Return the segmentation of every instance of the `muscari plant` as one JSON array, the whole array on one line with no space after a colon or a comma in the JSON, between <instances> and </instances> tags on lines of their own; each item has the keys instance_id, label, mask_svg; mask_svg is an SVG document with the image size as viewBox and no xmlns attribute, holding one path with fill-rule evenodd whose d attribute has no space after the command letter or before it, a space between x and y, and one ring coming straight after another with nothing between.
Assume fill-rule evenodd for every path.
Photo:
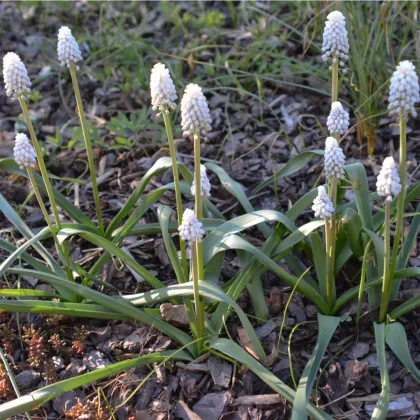
<instances>
[{"instance_id":1,"label":"muscari plant","mask_svg":"<svg viewBox=\"0 0 420 420\"><path fill-rule=\"evenodd\" d=\"M291 160L274 176L276 180L300 170L312 159L324 155L325 184L307 193L284 214L270 210L255 211L243 189L220 167L214 163L200 164L200 144L211 127L210 112L201 88L194 84L187 85L181 103L181 123L184 135L194 137L194 174L178 161L172 130L171 111L176 108L176 90L168 70L161 62L153 67L150 83L153 108L162 115L167 134L170 157L159 159L140 181L122 208L106 227L101 223L99 194L93 173L95 169L93 158L88 158L97 217L97 224L51 185L37 138L30 119L24 96L30 92L30 82L24 65L16 54L10 53L4 59L4 76L8 94L19 100L32 140L18 133L14 161L7 159L0 162L0 168L28 177L48 225L35 236L6 200L0 196L0 209L28 241L18 248L0 237L0 246L11 254L0 264L0 275L13 276L29 275L51 284L55 290L53 295L27 289L1 290L0 311L69 315L81 317L138 321L152 326L179 343L179 349L162 353L145 355L46 387L0 406L0 418L32 410L63 392L139 365L165 362L171 359L191 360L209 351L245 365L293 404L292 418L297 419L312 417L325 419L332 418L309 403L310 394L323 356L342 317L337 315L347 303L358 298L360 306L364 291L368 290L371 307L381 306L379 323L374 325L383 385L379 414L386 413L386 400L389 396L384 361L385 341L413 374L419 376L409 354L402 324L388 322L419 306L419 299L415 298L396 308L386 317L389 300L394 299L398 279L419 275L419 269L406 269L409 251L419 229L420 217L415 213L404 245L399 247L405 206L419 196L420 184L405 188L405 122L412 105L417 100L414 69L406 65L396 79L403 81L389 98L400 118L401 137L400 158L400 176L402 188L395 201L386 194L385 211L375 210L373 202L378 202L391 174L395 183L395 168L387 161L378 193L369 193L366 171L360 163L347 165L340 144L349 126L349 115L338 100L340 67L344 74L348 51L344 16L335 11L328 16L324 35L324 59L332 59L332 104L327 126L330 133L325 149L304 152ZM242 292L248 287L257 319L264 320L269 316L260 279L268 269L284 282L316 305L319 311L319 330L317 343L295 392L263 366L266 355L251 323L236 302ZM123 246L126 236L161 234L178 283L168 287L133 258ZM134 295L119 295L108 279L100 281L97 274L111 261L123 263L151 287L150 291ZM59 58L70 70L82 130L86 123L76 77L77 63L81 61L80 51L69 29L61 28L59 40ZM236 197L246 213L227 222L210 200L210 184L206 170L212 171L228 191ZM71 241L76 235L102 249L102 253L92 266L84 268L69 258ZM163 321L156 305L164 301L184 303L190 322L190 332L176 328ZM253 356L231 339L222 338L226 321L232 312L240 319L253 349ZM177 221L172 220L172 209L166 206L158 206L158 223L138 224L139 219L169 190L175 190ZM356 263L362 258L360 284L337 295L339 275L347 265ZM236 251L242 270L220 287L216 286L227 250ZM174 182L145 194L151 178L171 169ZM266 240L259 248L248 242L241 232L255 225ZM316 219L297 228L295 221L312 204ZM390 255L389 223L395 219L397 228L392 254ZM53 237L58 263L42 243L49 237ZM46 191L54 218L51 222L41 195ZM343 201L344 190L353 189L355 200ZM194 198L194 211L188 207L184 210L182 195L189 200ZM269 179L256 187L251 193L258 192L274 179ZM314 271L309 273L304 261L309 259ZM179 254L173 240L179 232ZM86 132L85 139L86 149L92 149ZM108 290L105 294L97 290L96 284ZM414 92L407 103L407 88ZM27 252L31 246L37 257ZM42 176L35 172L37 162ZM394 335L384 334L392 328ZM64 215L60 220L58 206ZM355 321L360 320L360 308ZM393 341L398 331L399 340Z\"/></svg>"}]
</instances>

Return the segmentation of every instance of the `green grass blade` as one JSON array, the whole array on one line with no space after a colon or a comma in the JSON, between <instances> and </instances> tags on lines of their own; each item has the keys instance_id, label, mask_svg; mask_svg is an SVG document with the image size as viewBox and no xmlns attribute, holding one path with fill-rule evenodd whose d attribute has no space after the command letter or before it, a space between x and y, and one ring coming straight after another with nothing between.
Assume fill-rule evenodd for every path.
<instances>
[{"instance_id":1,"label":"green grass blade","mask_svg":"<svg viewBox=\"0 0 420 420\"><path fill-rule=\"evenodd\" d=\"M315 158L323 157L324 153L324 150L314 150L312 151L305 151L294 157L285 164L281 169L264 181L254 188L251 194L255 194L263 189L270 184L286 176L288 176L300 170L308 163Z\"/></svg>"},{"instance_id":2,"label":"green grass blade","mask_svg":"<svg viewBox=\"0 0 420 420\"><path fill-rule=\"evenodd\" d=\"M53 192L58 206L60 206L69 217L79 223L88 225L97 230L95 223L78 208L68 199L56 189L53 186ZM0 170L13 173L23 177L28 178L27 171L22 171L13 159L4 159L0 161ZM46 190L44 182L41 176L35 173L35 179L38 186L45 194Z\"/></svg>"},{"instance_id":3,"label":"green grass blade","mask_svg":"<svg viewBox=\"0 0 420 420\"><path fill-rule=\"evenodd\" d=\"M135 206L138 200L145 190L151 178L167 170L171 167L171 157L163 157L158 160L155 163L147 172L139 182L127 201L118 213L111 222L107 228L106 233L107 237L111 236L114 230L118 227L121 222L129 213Z\"/></svg>"},{"instance_id":4,"label":"green grass blade","mask_svg":"<svg viewBox=\"0 0 420 420\"><path fill-rule=\"evenodd\" d=\"M263 366L247 352L237 344L227 339L222 338L218 338L211 344L211 348L230 357L234 360L244 365L275 391L284 397L291 403L294 401L296 393L271 372ZM327 414L310 404L308 405L308 411L313 418L317 420L334 420Z\"/></svg>"},{"instance_id":5,"label":"green grass blade","mask_svg":"<svg viewBox=\"0 0 420 420\"><path fill-rule=\"evenodd\" d=\"M414 377L420 383L420 371L415 364L410 354L406 333L404 327L401 323L396 322L387 325L386 338L386 343L401 362L408 370Z\"/></svg>"},{"instance_id":6,"label":"green grass blade","mask_svg":"<svg viewBox=\"0 0 420 420\"><path fill-rule=\"evenodd\" d=\"M390 396L390 382L385 349L385 340L386 330L387 326L383 323L381 324L374 323L375 338L377 355L380 371L382 389L378 400L372 415L371 420L384 420L387 418Z\"/></svg>"},{"instance_id":7,"label":"green grass blade","mask_svg":"<svg viewBox=\"0 0 420 420\"><path fill-rule=\"evenodd\" d=\"M50 234L49 228L47 227L43 229L39 233L34 236L25 243L18 248L10 255L4 260L0 266L0 278L4 275L6 271L29 247L32 246L42 239L46 239Z\"/></svg>"},{"instance_id":8,"label":"green grass blade","mask_svg":"<svg viewBox=\"0 0 420 420\"><path fill-rule=\"evenodd\" d=\"M318 335L316 344L311 356L302 374L293 403L292 415L291 420L297 420L306 419L308 416L308 405L311 393L323 356L334 333L342 319L339 317L325 316L321 314L318 314Z\"/></svg>"},{"instance_id":9,"label":"green grass blade","mask_svg":"<svg viewBox=\"0 0 420 420\"><path fill-rule=\"evenodd\" d=\"M36 258L25 252L20 253L20 258L25 261L34 268L38 270L43 271L50 272L51 270L40 260ZM0 249L2 249L10 253L14 253L18 248L10 242L2 238L0 238Z\"/></svg>"},{"instance_id":10,"label":"green grass blade","mask_svg":"<svg viewBox=\"0 0 420 420\"><path fill-rule=\"evenodd\" d=\"M243 311L238 304L223 292L224 291L215 285L205 281L199 281L199 291L201 296L214 300L225 303L233 308L238 316L260 360L265 360L266 356L259 339L256 334L254 329ZM174 297L193 297L193 282L190 282L171 286L164 289L159 289L137 295L125 296L124 298L126 299L134 305L143 305L165 301Z\"/></svg>"},{"instance_id":11,"label":"green grass blade","mask_svg":"<svg viewBox=\"0 0 420 420\"><path fill-rule=\"evenodd\" d=\"M167 360L183 360L187 361L191 360L189 354L183 351L165 351L167 352L155 353L141 356L133 359L120 362L111 365L97 370L52 384L37 390L29 394L3 404L0 407L0 419L7 419L25 412L33 410L38 408L47 402L68 391L84 386L88 385L102 379L126 370L141 366L151 365L155 363L161 363Z\"/></svg>"},{"instance_id":12,"label":"green grass blade","mask_svg":"<svg viewBox=\"0 0 420 420\"><path fill-rule=\"evenodd\" d=\"M34 236L33 232L29 228L3 196L4 195L0 194L0 210L5 216L18 230L27 240L31 240ZM42 245L37 240L31 243L33 247L38 253L51 267L58 275L64 273L60 266L56 262L54 259Z\"/></svg>"}]
</instances>

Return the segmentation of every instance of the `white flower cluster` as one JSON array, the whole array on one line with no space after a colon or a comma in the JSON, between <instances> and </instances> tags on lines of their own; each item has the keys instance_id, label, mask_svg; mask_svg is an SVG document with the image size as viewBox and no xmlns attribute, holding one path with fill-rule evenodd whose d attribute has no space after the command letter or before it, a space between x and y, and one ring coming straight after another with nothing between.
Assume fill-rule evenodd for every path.
<instances>
[{"instance_id":1,"label":"white flower cluster","mask_svg":"<svg viewBox=\"0 0 420 420\"><path fill-rule=\"evenodd\" d=\"M344 178L344 169L345 157L342 149L340 148L336 139L332 137L328 137L326 140L326 145L325 149L324 162L325 177L328 180L334 177L340 180Z\"/></svg>"},{"instance_id":2,"label":"white flower cluster","mask_svg":"<svg viewBox=\"0 0 420 420\"><path fill-rule=\"evenodd\" d=\"M200 171L201 191L201 195L207 198L211 197L210 189L211 191L211 185L209 179L207 175L206 168L204 165L200 165ZM195 187L196 185L195 180L195 176L191 187L191 191L194 196L195 194Z\"/></svg>"},{"instance_id":3,"label":"white flower cluster","mask_svg":"<svg viewBox=\"0 0 420 420\"><path fill-rule=\"evenodd\" d=\"M395 198L399 194L401 190L400 177L394 161L393 157L388 157L384 159L382 167L378 176L376 185L378 194L385 197L390 201L392 200L392 194Z\"/></svg>"},{"instance_id":4,"label":"white flower cluster","mask_svg":"<svg viewBox=\"0 0 420 420\"><path fill-rule=\"evenodd\" d=\"M333 204L326 191L324 186L318 186L318 196L314 199L312 209L315 213L315 217L323 217L321 218L331 217L334 212Z\"/></svg>"},{"instance_id":5,"label":"white flower cluster","mask_svg":"<svg viewBox=\"0 0 420 420\"><path fill-rule=\"evenodd\" d=\"M169 112L168 108L176 109L176 105L175 101L177 98L175 87L172 79L167 68L161 63L156 63L152 69L150 82L151 98L152 106L155 112L158 108L160 112Z\"/></svg>"},{"instance_id":6,"label":"white flower cluster","mask_svg":"<svg viewBox=\"0 0 420 420\"><path fill-rule=\"evenodd\" d=\"M403 113L406 117L411 112L415 118L417 114L413 105L420 100L419 91L419 82L414 65L409 61L401 61L391 77L389 103L388 108L391 114L399 114Z\"/></svg>"},{"instance_id":7,"label":"white flower cluster","mask_svg":"<svg viewBox=\"0 0 420 420\"><path fill-rule=\"evenodd\" d=\"M211 130L210 122L212 122L207 101L202 92L202 89L196 84L189 84L186 88L181 103L181 124L184 135L190 135L190 134L206 136L207 132Z\"/></svg>"},{"instance_id":8,"label":"white flower cluster","mask_svg":"<svg viewBox=\"0 0 420 420\"><path fill-rule=\"evenodd\" d=\"M184 241L188 241L192 243L197 239L201 243L203 236L205 232L202 228L202 223L198 221L193 210L187 208L183 214L182 223L178 228L180 236Z\"/></svg>"},{"instance_id":9,"label":"white flower cluster","mask_svg":"<svg viewBox=\"0 0 420 420\"><path fill-rule=\"evenodd\" d=\"M58 57L61 63L61 66L65 66L70 67L71 63L76 63L83 59L81 53L80 49L75 39L72 34L71 30L68 27L64 26L59 29L58 36L58 46L57 44Z\"/></svg>"},{"instance_id":10,"label":"white flower cluster","mask_svg":"<svg viewBox=\"0 0 420 420\"><path fill-rule=\"evenodd\" d=\"M327 126L329 131L331 135L334 134L344 134L348 130L349 126L349 114L343 107L341 103L337 101L332 103L331 110L327 120Z\"/></svg>"},{"instance_id":11,"label":"white flower cluster","mask_svg":"<svg viewBox=\"0 0 420 420\"><path fill-rule=\"evenodd\" d=\"M338 11L332 11L327 17L327 22L326 20L323 36L323 42L322 49L323 53L322 58L326 62L330 56L333 63L338 62L341 67L344 67L346 59L348 60L349 45L348 38L348 34L345 25L346 21L344 15ZM346 73L345 68L342 72Z\"/></svg>"},{"instance_id":12,"label":"white flower cluster","mask_svg":"<svg viewBox=\"0 0 420 420\"><path fill-rule=\"evenodd\" d=\"M26 67L18 55L12 52L9 52L4 56L3 61L3 75L6 91L7 96L11 97L12 99L16 99L20 96L24 97L25 94L31 92L31 82L28 76Z\"/></svg>"},{"instance_id":13,"label":"white flower cluster","mask_svg":"<svg viewBox=\"0 0 420 420\"><path fill-rule=\"evenodd\" d=\"M26 134L20 133L16 135L15 142L15 146L13 150L14 152L14 158L16 162L22 170L25 167L30 167L34 168L36 164L36 155L35 151Z\"/></svg>"}]
</instances>

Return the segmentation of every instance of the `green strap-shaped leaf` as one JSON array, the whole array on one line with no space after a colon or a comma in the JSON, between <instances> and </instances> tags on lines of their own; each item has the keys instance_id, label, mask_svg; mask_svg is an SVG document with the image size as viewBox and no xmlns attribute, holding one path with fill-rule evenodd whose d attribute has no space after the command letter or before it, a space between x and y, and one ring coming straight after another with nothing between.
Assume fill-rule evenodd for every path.
<instances>
[{"instance_id":1,"label":"green strap-shaped leaf","mask_svg":"<svg viewBox=\"0 0 420 420\"><path fill-rule=\"evenodd\" d=\"M241 322L260 360L265 360L266 356L259 339L245 314L238 304L224 293L222 289L211 283L204 281L199 281L199 289L200 295L221 302L223 302L233 307ZM134 305L143 305L165 301L172 297L193 296L193 282L190 282L171 286L163 289L159 289L135 295L125 296L124 298L126 299Z\"/></svg>"},{"instance_id":2,"label":"green strap-shaped leaf","mask_svg":"<svg viewBox=\"0 0 420 420\"><path fill-rule=\"evenodd\" d=\"M162 236L164 241L165 248L174 270L179 284L187 281L189 279L185 279L183 269L180 262L176 248L169 234L168 230L169 220L172 213L172 209L166 206L158 206L158 217L162 232Z\"/></svg>"},{"instance_id":3,"label":"green strap-shaped leaf","mask_svg":"<svg viewBox=\"0 0 420 420\"><path fill-rule=\"evenodd\" d=\"M393 322L395 323L388 324L386 334L386 342L393 352L414 377L420 383L420 371L415 364L410 354L406 333L404 328L402 324L397 322Z\"/></svg>"},{"instance_id":4,"label":"green strap-shaped leaf","mask_svg":"<svg viewBox=\"0 0 420 420\"><path fill-rule=\"evenodd\" d=\"M8 312L31 313L55 315L60 315L72 317L90 318L97 319L124 320L133 321L132 317L113 311L109 308L96 304L57 302L34 300L12 300L2 299L0 302L0 312Z\"/></svg>"},{"instance_id":5,"label":"green strap-shaped leaf","mask_svg":"<svg viewBox=\"0 0 420 420\"><path fill-rule=\"evenodd\" d=\"M211 348L230 357L231 358L247 367L256 375L276 392L278 393L291 403L294 401L296 393L271 372L263 366L247 352L237 344L227 339L219 338L211 343ZM332 420L334 419L312 404L308 404L308 413L316 420ZM300 420L307 420L303 416Z\"/></svg>"},{"instance_id":6,"label":"green strap-shaped leaf","mask_svg":"<svg viewBox=\"0 0 420 420\"><path fill-rule=\"evenodd\" d=\"M342 318L340 317L325 316L321 314L318 314L318 335L316 344L311 356L303 372L293 401L292 420L298 420L307 419L308 415L308 405L311 393L322 359L330 341Z\"/></svg>"},{"instance_id":7,"label":"green strap-shaped leaf","mask_svg":"<svg viewBox=\"0 0 420 420\"><path fill-rule=\"evenodd\" d=\"M409 229L407 234L404 239L403 246L398 257L397 262L396 269L402 269L406 267L413 246L418 239L418 235L420 231L420 215L416 215L411 221ZM390 301L394 300L397 296L400 284L399 280L393 282L390 297ZM417 212L420 212L420 202L417 206ZM419 193L420 196L420 190Z\"/></svg>"},{"instance_id":8,"label":"green strap-shaped leaf","mask_svg":"<svg viewBox=\"0 0 420 420\"><path fill-rule=\"evenodd\" d=\"M203 242L203 257L205 266L215 254L214 250L218 248L223 242L226 237L240 232L253 226L268 222L278 221L282 224L289 230L295 230L296 228L293 222L286 216L279 212L271 210L262 210L258 211L255 211L235 218L222 224L206 237Z\"/></svg>"},{"instance_id":9,"label":"green strap-shaped leaf","mask_svg":"<svg viewBox=\"0 0 420 420\"><path fill-rule=\"evenodd\" d=\"M319 287L321 295L325 300L327 297L327 278L326 271L327 273L326 260L326 254L324 245L321 240L319 234L315 231L311 233L311 246L313 254L313 259L318 280Z\"/></svg>"},{"instance_id":10,"label":"green strap-shaped leaf","mask_svg":"<svg viewBox=\"0 0 420 420\"><path fill-rule=\"evenodd\" d=\"M166 286L158 279L126 253L107 239L101 236L92 233L80 228L65 227L57 232L57 237L60 242L67 240L71 236L77 235L101 248L102 248L110 254L116 256L140 275L153 287L157 288Z\"/></svg>"},{"instance_id":11,"label":"green strap-shaped leaf","mask_svg":"<svg viewBox=\"0 0 420 420\"><path fill-rule=\"evenodd\" d=\"M298 281L298 278L290 274L276 263L262 251L243 239L235 235L233 235L226 238L219 248L219 250L225 251L229 249L241 249L252 254L264 265L275 273L282 280L290 286L294 287ZM297 285L297 290L306 297L316 304L321 311L328 314L330 310L328 306L320 294L318 287L311 285L303 278Z\"/></svg>"},{"instance_id":12,"label":"green strap-shaped leaf","mask_svg":"<svg viewBox=\"0 0 420 420\"><path fill-rule=\"evenodd\" d=\"M390 382L385 349L385 343L386 329L387 327L385 323L380 324L374 323L374 327L376 348L380 372L382 389L378 400L372 415L371 420L385 420L387 417L390 398Z\"/></svg>"},{"instance_id":13,"label":"green strap-shaped leaf","mask_svg":"<svg viewBox=\"0 0 420 420\"><path fill-rule=\"evenodd\" d=\"M216 174L220 180L222 184L228 192L238 199L244 209L246 213L251 213L255 211L245 192L244 191L242 186L228 175L226 171L216 164L212 163L207 163L205 166ZM265 224L261 224L256 227L262 232L265 237L269 237L271 234L271 230Z\"/></svg>"},{"instance_id":14,"label":"green strap-shaped leaf","mask_svg":"<svg viewBox=\"0 0 420 420\"><path fill-rule=\"evenodd\" d=\"M378 274L382 277L384 270L384 264L383 266L384 258L384 243L382 239L377 235L373 232L368 229L365 228L364 231L368 234L374 245L375 250L376 254L376 262L378 270Z\"/></svg>"},{"instance_id":15,"label":"green strap-shaped leaf","mask_svg":"<svg viewBox=\"0 0 420 420\"><path fill-rule=\"evenodd\" d=\"M50 298L48 297L60 298L60 295L51 292L41 291L43 290L23 289L0 289L0 296L5 297L37 297Z\"/></svg>"},{"instance_id":16,"label":"green strap-shaped leaf","mask_svg":"<svg viewBox=\"0 0 420 420\"><path fill-rule=\"evenodd\" d=\"M143 311L135 307L125 299L118 296L109 296L84 286L53 275L25 269L8 269L9 272L17 274L28 275L37 278L55 286L60 286L76 294L108 308L113 312L115 311L128 316L135 320L139 321L156 328L183 345L187 345L192 341L191 337L182 331L161 320L152 317ZM0 310L1 308L1 300L0 302ZM192 347L190 350L193 351Z\"/></svg>"},{"instance_id":17,"label":"green strap-shaped leaf","mask_svg":"<svg viewBox=\"0 0 420 420\"><path fill-rule=\"evenodd\" d=\"M352 299L358 296L359 290L359 285L348 290L341 295L337 300L333 309L333 313L335 313L343 306ZM405 269L396 271L394 274L394 280L399 279L414 277L420 276L420 267L413 267ZM416 308L416 306L408 307L408 305L411 305L410 302L413 299L419 298L419 296L408 301L401 305L397 308L391 313L391 317L395 319ZM377 286L382 284L382 277L377 277L365 283L365 289Z\"/></svg>"},{"instance_id":18,"label":"green strap-shaped leaf","mask_svg":"<svg viewBox=\"0 0 420 420\"><path fill-rule=\"evenodd\" d=\"M0 419L9 419L13 417L38 408L47 402L66 392L92 383L115 374L140 366L148 366L157 363L161 363L170 360L191 360L190 355L184 351L164 351L166 352L155 353L116 363L106 367L98 369L94 371L55 383L39 389L29 394L0 405Z\"/></svg>"},{"instance_id":19,"label":"green strap-shaped leaf","mask_svg":"<svg viewBox=\"0 0 420 420\"><path fill-rule=\"evenodd\" d=\"M286 176L288 176L300 170L308 163L315 158L323 157L324 153L324 150L315 150L311 151L305 151L294 157L288 162L278 171L253 189L252 194L254 194L260 191L268 185Z\"/></svg>"}]
</instances>

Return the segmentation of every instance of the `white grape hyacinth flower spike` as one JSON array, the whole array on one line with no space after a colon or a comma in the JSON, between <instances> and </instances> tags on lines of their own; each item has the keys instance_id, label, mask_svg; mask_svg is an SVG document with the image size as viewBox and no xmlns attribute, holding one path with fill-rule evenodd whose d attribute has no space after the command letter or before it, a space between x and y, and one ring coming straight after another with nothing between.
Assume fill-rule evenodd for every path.
<instances>
[{"instance_id":1,"label":"white grape hyacinth flower spike","mask_svg":"<svg viewBox=\"0 0 420 420\"><path fill-rule=\"evenodd\" d=\"M349 126L349 114L343 107L341 103L337 101L332 103L331 110L329 115L327 119L327 126L329 131L331 135L338 134L342 135L348 130Z\"/></svg>"},{"instance_id":2,"label":"white grape hyacinth flower spike","mask_svg":"<svg viewBox=\"0 0 420 420\"><path fill-rule=\"evenodd\" d=\"M208 198L211 196L210 189L211 191L211 185L209 179L207 175L206 168L204 165L200 165L200 171L201 191L201 196ZM194 196L195 194L195 189L196 187L195 176L191 187L191 191Z\"/></svg>"},{"instance_id":3,"label":"white grape hyacinth flower spike","mask_svg":"<svg viewBox=\"0 0 420 420\"><path fill-rule=\"evenodd\" d=\"M349 49L348 34L345 25L346 23L344 15L338 11L332 11L327 17L324 28L322 49L323 53L322 58L326 62L330 57L333 64L337 62L342 69L344 73L348 72L344 67L349 57L348 55Z\"/></svg>"},{"instance_id":4,"label":"white grape hyacinth flower spike","mask_svg":"<svg viewBox=\"0 0 420 420\"><path fill-rule=\"evenodd\" d=\"M314 199L312 209L314 211L315 217L330 218L334 212L334 207L332 202L326 191L325 186L318 186L318 196Z\"/></svg>"},{"instance_id":5,"label":"white grape hyacinth flower spike","mask_svg":"<svg viewBox=\"0 0 420 420\"><path fill-rule=\"evenodd\" d=\"M195 241L201 242L205 232L202 228L202 223L198 221L193 210L189 209L186 209L183 214L182 220L182 224L178 228L179 234L181 238L185 241L189 241L191 243Z\"/></svg>"},{"instance_id":6,"label":"white grape hyacinth flower spike","mask_svg":"<svg viewBox=\"0 0 420 420\"><path fill-rule=\"evenodd\" d=\"M184 135L194 135L206 137L207 133L211 130L211 122L212 122L207 101L202 91L201 87L196 84L188 84L181 101L181 120L182 130Z\"/></svg>"},{"instance_id":7,"label":"white grape hyacinth flower spike","mask_svg":"<svg viewBox=\"0 0 420 420\"><path fill-rule=\"evenodd\" d=\"M393 157L388 157L384 159L382 167L378 176L376 185L378 194L381 196L386 197L386 200L392 201L392 196L396 197L401 191L400 177Z\"/></svg>"},{"instance_id":8,"label":"white grape hyacinth flower spike","mask_svg":"<svg viewBox=\"0 0 420 420\"><path fill-rule=\"evenodd\" d=\"M25 167L29 167L34 168L37 162L36 157L35 151L26 134L20 133L16 135L15 141L15 145L13 150L14 152L14 159L21 169Z\"/></svg>"},{"instance_id":9,"label":"white grape hyacinth flower spike","mask_svg":"<svg viewBox=\"0 0 420 420\"><path fill-rule=\"evenodd\" d=\"M169 108L175 109L176 105L175 101L177 97L175 86L167 68L162 63L158 63L153 66L151 73L150 86L152 107L154 111L159 110L158 117L162 112L169 113Z\"/></svg>"},{"instance_id":10,"label":"white grape hyacinth flower spike","mask_svg":"<svg viewBox=\"0 0 420 420\"><path fill-rule=\"evenodd\" d=\"M410 61L401 61L391 77L390 88L390 92L388 109L391 114L404 115L406 118L410 112L415 118L417 114L414 104L420 100L419 93L419 81L415 67Z\"/></svg>"},{"instance_id":11,"label":"white grape hyacinth flower spike","mask_svg":"<svg viewBox=\"0 0 420 420\"><path fill-rule=\"evenodd\" d=\"M25 95L31 93L31 82L28 76L27 70L24 64L16 53L10 52L4 56L3 61L3 76L6 90L6 94L13 100L21 97L25 100Z\"/></svg>"},{"instance_id":12,"label":"white grape hyacinth flower spike","mask_svg":"<svg viewBox=\"0 0 420 420\"><path fill-rule=\"evenodd\" d=\"M59 29L58 36L58 40L57 51L61 66L65 66L70 67L73 62L75 64L80 61L83 60L79 46L72 34L70 28L64 26ZM77 65L75 69L80 69Z\"/></svg>"},{"instance_id":13,"label":"white grape hyacinth flower spike","mask_svg":"<svg viewBox=\"0 0 420 420\"><path fill-rule=\"evenodd\" d=\"M340 180L344 179L344 172L345 157L342 149L340 148L336 139L332 137L328 137L326 140L326 143L324 159L324 166L325 176L327 180L334 178Z\"/></svg>"}]
</instances>

